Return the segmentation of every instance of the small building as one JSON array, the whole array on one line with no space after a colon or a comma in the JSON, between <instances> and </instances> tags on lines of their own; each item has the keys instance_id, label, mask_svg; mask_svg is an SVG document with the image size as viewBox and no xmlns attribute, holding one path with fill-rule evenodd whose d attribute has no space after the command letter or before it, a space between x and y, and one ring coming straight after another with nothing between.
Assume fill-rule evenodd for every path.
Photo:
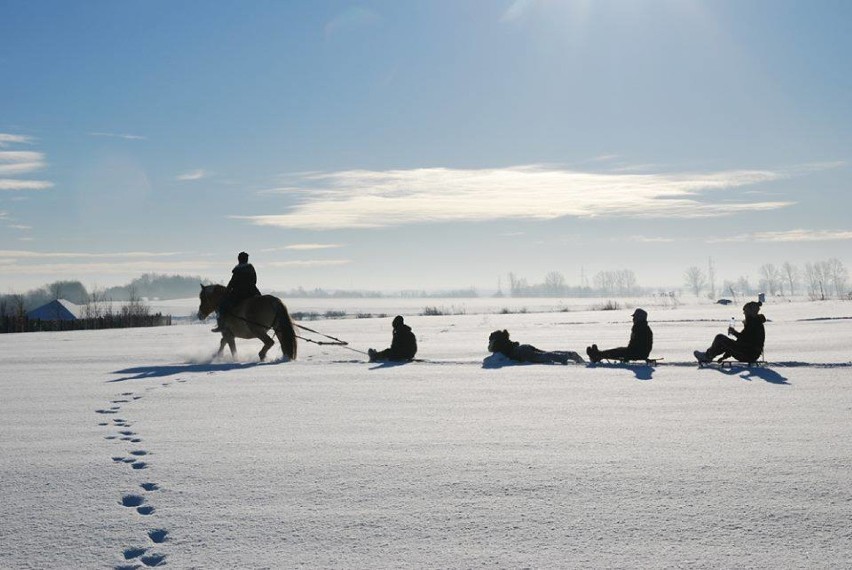
<instances>
[{"instance_id":1,"label":"small building","mask_svg":"<svg viewBox=\"0 0 852 570\"><path fill-rule=\"evenodd\" d=\"M27 317L31 320L54 321L73 321L81 318L82 312L82 307L64 299L56 299L28 312Z\"/></svg>"}]
</instances>

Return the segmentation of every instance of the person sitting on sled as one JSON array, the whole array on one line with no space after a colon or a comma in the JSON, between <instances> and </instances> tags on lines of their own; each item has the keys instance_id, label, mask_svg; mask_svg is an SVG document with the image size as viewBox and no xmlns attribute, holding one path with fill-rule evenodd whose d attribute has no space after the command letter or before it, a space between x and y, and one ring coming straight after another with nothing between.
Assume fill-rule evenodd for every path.
<instances>
[{"instance_id":1,"label":"person sitting on sled","mask_svg":"<svg viewBox=\"0 0 852 570\"><path fill-rule=\"evenodd\" d=\"M383 361L408 361L413 360L417 350L417 345L416 338L410 327L404 323L403 317L398 315L392 320L393 333L391 346L387 349L380 351L370 348L368 354L370 362Z\"/></svg>"},{"instance_id":2,"label":"person sitting on sled","mask_svg":"<svg viewBox=\"0 0 852 570\"><path fill-rule=\"evenodd\" d=\"M596 344L587 347L586 352L592 362L597 363L603 359L624 360L644 360L649 357L653 344L653 334L647 322L647 312L641 308L637 308L632 315L633 325L629 342L626 347L620 347L601 351Z\"/></svg>"},{"instance_id":3,"label":"person sitting on sled","mask_svg":"<svg viewBox=\"0 0 852 570\"><path fill-rule=\"evenodd\" d=\"M238 264L232 270L232 276L227 286L227 294L220 304L217 313L217 325L211 332L221 332L223 328L223 321L222 317L226 312L235 307L244 300L251 297L262 295L256 286L257 280L257 275L253 265L248 262L249 256L245 251L238 254Z\"/></svg>"},{"instance_id":4,"label":"person sitting on sled","mask_svg":"<svg viewBox=\"0 0 852 570\"><path fill-rule=\"evenodd\" d=\"M751 301L742 306L745 317L743 330L739 332L732 327L728 327L728 334L736 337L732 339L727 336L720 334L715 337L711 346L705 351L694 351L695 358L701 363L708 363L721 354L719 361L732 357L741 362L754 362L758 360L763 352L765 340L765 331L764 324L766 320L765 316L759 313L762 302Z\"/></svg>"},{"instance_id":5,"label":"person sitting on sled","mask_svg":"<svg viewBox=\"0 0 852 570\"><path fill-rule=\"evenodd\" d=\"M528 344L523 344L510 340L510 336L507 330L497 330L490 334L489 339L488 350L493 353L498 353L518 362L524 362L548 364L556 363L567 364L569 360L579 364L584 362L581 356L573 351L544 351Z\"/></svg>"}]
</instances>

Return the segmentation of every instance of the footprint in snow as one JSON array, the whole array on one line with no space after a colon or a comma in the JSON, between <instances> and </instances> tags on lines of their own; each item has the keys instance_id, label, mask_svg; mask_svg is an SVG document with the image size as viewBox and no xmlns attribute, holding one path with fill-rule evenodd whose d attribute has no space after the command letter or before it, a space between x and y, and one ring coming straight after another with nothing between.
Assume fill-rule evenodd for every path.
<instances>
[{"instance_id":1,"label":"footprint in snow","mask_svg":"<svg viewBox=\"0 0 852 570\"><path fill-rule=\"evenodd\" d=\"M131 465L131 466L134 470L138 470L147 469L147 463L142 461L134 461Z\"/></svg>"},{"instance_id":2,"label":"footprint in snow","mask_svg":"<svg viewBox=\"0 0 852 570\"><path fill-rule=\"evenodd\" d=\"M140 487L144 489L146 491L154 491L159 490L159 488L158 484L150 482L148 482L140 484Z\"/></svg>"},{"instance_id":3,"label":"footprint in snow","mask_svg":"<svg viewBox=\"0 0 852 570\"><path fill-rule=\"evenodd\" d=\"M118 412L115 410L109 409L111 410L103 409L99 409L95 411L97 412L95 413L104 414L114 414Z\"/></svg>"},{"instance_id":4,"label":"footprint in snow","mask_svg":"<svg viewBox=\"0 0 852 570\"><path fill-rule=\"evenodd\" d=\"M160 566L165 564L166 555L162 554L152 554L145 556L141 556L140 560L145 566L149 567L153 567Z\"/></svg>"},{"instance_id":5,"label":"footprint in snow","mask_svg":"<svg viewBox=\"0 0 852 570\"><path fill-rule=\"evenodd\" d=\"M130 454L136 456L144 456L148 454L148 452L144 450L133 450L135 451L131 451Z\"/></svg>"},{"instance_id":6,"label":"footprint in snow","mask_svg":"<svg viewBox=\"0 0 852 570\"><path fill-rule=\"evenodd\" d=\"M123 506L132 508L134 507L138 507L145 502L145 498L140 495L131 494L127 494L122 496L121 503Z\"/></svg>"},{"instance_id":7,"label":"footprint in snow","mask_svg":"<svg viewBox=\"0 0 852 570\"><path fill-rule=\"evenodd\" d=\"M141 515L145 515L146 516L152 514L155 510L156 509L152 506L141 506L136 509L139 514Z\"/></svg>"},{"instance_id":8,"label":"footprint in snow","mask_svg":"<svg viewBox=\"0 0 852 570\"><path fill-rule=\"evenodd\" d=\"M119 431L119 435L120 434L124 436L128 436L135 435L135 432L127 430L122 430L124 431Z\"/></svg>"},{"instance_id":9,"label":"footprint in snow","mask_svg":"<svg viewBox=\"0 0 852 570\"><path fill-rule=\"evenodd\" d=\"M168 540L168 536L169 532L164 529L153 529L148 531L148 535L151 541L157 544L160 544Z\"/></svg>"},{"instance_id":10,"label":"footprint in snow","mask_svg":"<svg viewBox=\"0 0 852 570\"><path fill-rule=\"evenodd\" d=\"M148 549L146 548L134 548L130 547L132 548L127 548L123 551L123 555L126 560L131 560L139 557L146 553Z\"/></svg>"}]
</instances>

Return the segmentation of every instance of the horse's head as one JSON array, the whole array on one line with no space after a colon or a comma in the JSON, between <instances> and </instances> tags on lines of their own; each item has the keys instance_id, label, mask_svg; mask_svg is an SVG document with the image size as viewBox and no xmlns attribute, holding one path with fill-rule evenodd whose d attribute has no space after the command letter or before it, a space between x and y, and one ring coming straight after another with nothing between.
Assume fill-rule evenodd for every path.
<instances>
[{"instance_id":1,"label":"horse's head","mask_svg":"<svg viewBox=\"0 0 852 570\"><path fill-rule=\"evenodd\" d=\"M206 286L201 283L201 290L199 296L200 303L197 315L200 320L204 320L214 311L218 308L219 300L215 294L215 285L210 285Z\"/></svg>"},{"instance_id":2,"label":"horse's head","mask_svg":"<svg viewBox=\"0 0 852 570\"><path fill-rule=\"evenodd\" d=\"M508 330L498 330L490 333L489 339L488 350L493 353L495 352L499 352L510 344L509 335Z\"/></svg>"}]
</instances>

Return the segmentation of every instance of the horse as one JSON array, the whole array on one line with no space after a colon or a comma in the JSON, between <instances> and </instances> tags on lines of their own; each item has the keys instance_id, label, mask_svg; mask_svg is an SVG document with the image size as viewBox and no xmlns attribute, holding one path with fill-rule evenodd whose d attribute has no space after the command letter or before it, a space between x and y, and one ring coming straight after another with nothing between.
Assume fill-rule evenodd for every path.
<instances>
[{"instance_id":1,"label":"horse","mask_svg":"<svg viewBox=\"0 0 852 570\"><path fill-rule=\"evenodd\" d=\"M236 356L235 338L249 339L260 338L264 344L258 355L262 362L265 358L267 353L274 343L273 339L266 333L270 329L274 329L285 357L289 360L295 359L297 354L296 334L292 320L286 307L280 299L271 295L264 295L247 298L221 315L224 326L221 333L222 337L217 356L221 356L226 345L230 347L232 357ZM201 283L200 302L198 317L202 321L219 308L221 302L227 294L227 288L217 284L205 286Z\"/></svg>"}]
</instances>

